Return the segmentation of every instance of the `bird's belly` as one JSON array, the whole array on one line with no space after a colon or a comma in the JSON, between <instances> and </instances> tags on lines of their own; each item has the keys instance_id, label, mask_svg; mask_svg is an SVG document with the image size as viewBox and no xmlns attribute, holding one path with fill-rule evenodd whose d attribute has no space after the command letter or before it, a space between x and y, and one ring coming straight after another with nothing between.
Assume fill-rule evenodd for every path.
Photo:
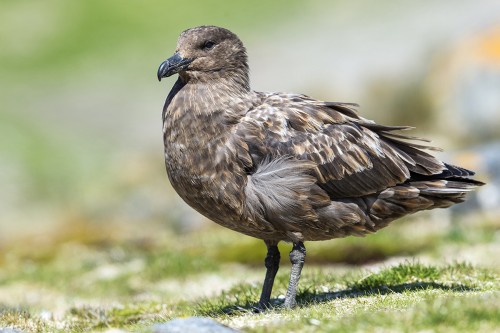
<instances>
[{"instance_id":1,"label":"bird's belly","mask_svg":"<svg viewBox=\"0 0 500 333\"><path fill-rule=\"evenodd\" d=\"M182 199L190 206L209 219L223 226L238 232L258 238L269 239L282 238L281 232L273 228L271 224L260 224L247 212L245 190L248 180L244 165L237 155L237 149L231 148L230 141L232 130L223 116L212 115L208 116L187 117L190 113L173 107L164 119L164 138L165 158L168 176L173 187Z\"/></svg>"},{"instance_id":2,"label":"bird's belly","mask_svg":"<svg viewBox=\"0 0 500 333\"><path fill-rule=\"evenodd\" d=\"M199 153L186 149L182 154L177 150L165 146L165 158L168 176L173 187L178 194L187 204L206 217L220 225L233 230L253 237L270 239L282 237L277 230L266 228L260 225L245 213L245 194L244 189L247 181L246 174L233 165L230 169L214 162L214 158L201 160L193 156ZM193 163L194 159L198 162Z\"/></svg>"}]
</instances>

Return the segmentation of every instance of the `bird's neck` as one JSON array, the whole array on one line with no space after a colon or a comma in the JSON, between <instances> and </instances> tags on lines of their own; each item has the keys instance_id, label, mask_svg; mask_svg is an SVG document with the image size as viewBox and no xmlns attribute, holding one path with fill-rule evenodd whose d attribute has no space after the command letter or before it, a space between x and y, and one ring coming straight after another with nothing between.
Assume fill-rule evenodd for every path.
<instances>
[{"instance_id":1,"label":"bird's neck","mask_svg":"<svg viewBox=\"0 0 500 333\"><path fill-rule=\"evenodd\" d=\"M209 87L213 89L213 90L226 91L233 94L245 94L250 92L250 86L248 74L248 66L245 65L240 67L234 68L223 69L211 72L189 71L179 73L180 80L185 84L190 85L196 85Z\"/></svg>"},{"instance_id":2,"label":"bird's neck","mask_svg":"<svg viewBox=\"0 0 500 333\"><path fill-rule=\"evenodd\" d=\"M226 76L211 80L188 80L185 84L180 92L183 96L192 102L188 103L190 107L194 108L196 113L201 114L208 114L223 110L230 112L241 113L246 112L252 92L249 87L248 80L242 80L242 76Z\"/></svg>"}]
</instances>

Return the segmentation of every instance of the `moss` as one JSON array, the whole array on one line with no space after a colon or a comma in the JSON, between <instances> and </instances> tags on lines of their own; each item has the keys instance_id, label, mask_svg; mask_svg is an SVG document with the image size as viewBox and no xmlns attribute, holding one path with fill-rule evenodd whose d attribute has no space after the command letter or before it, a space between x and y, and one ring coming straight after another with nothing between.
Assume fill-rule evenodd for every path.
<instances>
[{"instance_id":1,"label":"moss","mask_svg":"<svg viewBox=\"0 0 500 333\"><path fill-rule=\"evenodd\" d=\"M28 308L21 307L17 307L13 308L0 304L0 328L11 328L20 330L26 332L56 332L56 327L50 323L48 323L37 316L33 314L33 310Z\"/></svg>"},{"instance_id":2,"label":"moss","mask_svg":"<svg viewBox=\"0 0 500 333\"><path fill-rule=\"evenodd\" d=\"M123 305L109 308L84 306L85 307L74 307L69 310L67 314L67 320L73 323L73 329L80 329L84 331L107 328L119 327L124 328L134 327L141 323L143 327L156 321L165 321L171 318L168 308L164 304L150 303L140 303Z\"/></svg>"}]
</instances>

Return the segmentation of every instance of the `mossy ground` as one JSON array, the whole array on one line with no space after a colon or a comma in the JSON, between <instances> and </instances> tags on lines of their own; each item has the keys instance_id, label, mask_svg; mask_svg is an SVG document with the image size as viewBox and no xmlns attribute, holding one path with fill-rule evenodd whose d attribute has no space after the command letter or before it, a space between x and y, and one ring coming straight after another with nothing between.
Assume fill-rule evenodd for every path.
<instances>
[{"instance_id":1,"label":"mossy ground","mask_svg":"<svg viewBox=\"0 0 500 333\"><path fill-rule=\"evenodd\" d=\"M360 332L381 330L398 332L428 330L439 332L494 331L500 327L500 310L498 260L494 255L498 250L498 226L495 221L465 222L453 228L430 228L411 237L413 229L422 227L424 221L402 221L386 230L362 239L351 238L310 244L298 296L298 308L291 310L281 309L289 272L286 254L291 246L285 243L282 248L282 266L273 291L272 308L264 313L254 313L253 308L258 300L264 271L262 261L265 249L262 243L214 226L184 235L151 226L147 228L77 224L58 229L40 238L19 239L3 246L0 261L0 327L15 327L30 332L98 332L116 328L131 332L148 332L153 323L167 321L175 317L208 316L229 326L252 332Z\"/></svg>"}]
</instances>

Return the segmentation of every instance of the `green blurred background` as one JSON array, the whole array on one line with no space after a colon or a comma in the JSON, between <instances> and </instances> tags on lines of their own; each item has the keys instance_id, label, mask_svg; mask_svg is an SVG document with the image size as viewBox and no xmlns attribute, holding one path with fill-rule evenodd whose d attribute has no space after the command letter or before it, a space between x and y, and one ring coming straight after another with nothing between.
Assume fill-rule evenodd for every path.
<instances>
[{"instance_id":1,"label":"green blurred background","mask_svg":"<svg viewBox=\"0 0 500 333\"><path fill-rule=\"evenodd\" d=\"M175 77L158 83L156 76L158 65L173 53L178 33L190 27L206 24L223 26L238 34L248 48L252 83L254 90L295 92L330 101L359 102L361 115L381 123L417 126L413 134L433 138L433 144L446 149L445 159L478 170L478 178L490 182L466 207L475 214L486 214L496 221L500 197L498 185L500 121L500 3L496 1L330 1L130 1L108 0L67 1L1 0L0 8L0 247L23 237L50 239L58 229L75 227L78 233L92 225L93 232L127 230L149 231L164 228L178 234L213 227L179 199L169 185L164 169L161 124L161 109Z\"/></svg>"}]
</instances>

